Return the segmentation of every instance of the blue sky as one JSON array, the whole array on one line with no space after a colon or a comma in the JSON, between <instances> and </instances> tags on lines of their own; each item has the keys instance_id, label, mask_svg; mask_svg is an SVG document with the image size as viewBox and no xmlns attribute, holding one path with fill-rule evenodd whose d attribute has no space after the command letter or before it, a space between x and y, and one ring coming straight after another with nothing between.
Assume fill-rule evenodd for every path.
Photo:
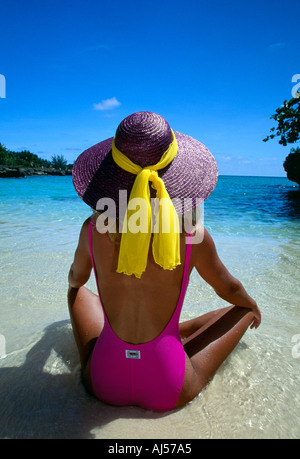
<instances>
[{"instance_id":1,"label":"blue sky","mask_svg":"<svg viewBox=\"0 0 300 459\"><path fill-rule=\"evenodd\" d=\"M0 142L15 151L27 149L49 160L53 154L63 154L71 163L86 148L113 135L117 126L122 119L135 111L146 110L157 112L168 120L172 128L197 138L211 150L218 162L220 174L285 176L282 164L292 146L281 147L277 140L261 142L274 124L269 118L283 101L292 97L292 75L300 74L299 1L254 1L148 0L43 0L1 0L0 55L0 74L4 75L6 83L6 98L0 98Z\"/></svg>"}]
</instances>

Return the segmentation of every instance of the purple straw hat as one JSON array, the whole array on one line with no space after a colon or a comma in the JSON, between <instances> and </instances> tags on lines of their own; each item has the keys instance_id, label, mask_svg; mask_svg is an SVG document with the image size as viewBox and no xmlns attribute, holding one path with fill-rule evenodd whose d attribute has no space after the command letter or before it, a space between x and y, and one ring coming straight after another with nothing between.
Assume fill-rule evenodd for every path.
<instances>
[{"instance_id":1,"label":"purple straw hat","mask_svg":"<svg viewBox=\"0 0 300 459\"><path fill-rule=\"evenodd\" d=\"M213 156L205 146L194 138L178 132L174 132L178 145L178 151L172 162L163 169L156 171L163 180L170 197L174 202L175 209L179 215L190 210L208 197L215 188L218 178L218 171L216 162ZM74 186L81 199L92 208L96 210L98 200L102 198L112 198L116 205L117 216L119 211L119 191L126 190L129 199L130 192L136 176L120 168L114 161L112 157L112 137L97 144L84 151L77 159L73 167L72 173ZM160 115L150 112L137 112L127 117L121 122L116 131L115 140L116 147L134 163L144 167L157 163L172 142L172 131L166 120ZM150 187L151 197L155 197L155 191Z\"/></svg>"}]
</instances>

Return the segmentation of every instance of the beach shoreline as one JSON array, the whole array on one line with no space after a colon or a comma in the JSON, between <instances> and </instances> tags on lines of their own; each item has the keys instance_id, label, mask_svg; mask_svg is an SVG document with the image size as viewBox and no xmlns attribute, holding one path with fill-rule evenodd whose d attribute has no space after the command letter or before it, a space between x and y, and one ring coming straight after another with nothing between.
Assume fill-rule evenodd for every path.
<instances>
[{"instance_id":1,"label":"beach shoreline","mask_svg":"<svg viewBox=\"0 0 300 459\"><path fill-rule=\"evenodd\" d=\"M65 170L61 169L38 167L29 167L7 166L0 166L0 178L20 178L28 176L48 176L46 175L55 176L63 176L72 174L72 169L67 169Z\"/></svg>"}]
</instances>

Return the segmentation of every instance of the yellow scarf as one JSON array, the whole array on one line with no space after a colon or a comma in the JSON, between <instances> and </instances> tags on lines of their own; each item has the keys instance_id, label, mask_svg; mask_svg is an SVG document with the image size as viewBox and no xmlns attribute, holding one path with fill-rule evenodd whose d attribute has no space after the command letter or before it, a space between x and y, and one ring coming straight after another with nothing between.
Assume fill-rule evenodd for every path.
<instances>
[{"instance_id":1,"label":"yellow scarf","mask_svg":"<svg viewBox=\"0 0 300 459\"><path fill-rule=\"evenodd\" d=\"M152 182L152 186L156 191L156 201L154 211L155 221L152 248L153 256L156 263L165 269L171 270L180 264L180 233L178 216L166 189L163 181L158 175L156 171L165 167L173 160L177 153L178 147L175 136L172 130L173 142L157 164L143 168L133 162L116 148L114 139L112 146L112 155L115 162L123 169L137 176L133 185L128 204L123 225L117 272L135 276L139 278L146 269L152 228L150 191L147 183Z\"/></svg>"}]
</instances>

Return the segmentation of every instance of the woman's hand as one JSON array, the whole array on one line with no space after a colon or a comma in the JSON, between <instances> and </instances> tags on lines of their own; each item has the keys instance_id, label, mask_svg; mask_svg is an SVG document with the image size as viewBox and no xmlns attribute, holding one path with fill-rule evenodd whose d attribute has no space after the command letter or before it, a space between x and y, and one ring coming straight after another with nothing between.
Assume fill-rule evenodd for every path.
<instances>
[{"instance_id":1,"label":"woman's hand","mask_svg":"<svg viewBox=\"0 0 300 459\"><path fill-rule=\"evenodd\" d=\"M258 328L261 322L261 313L257 305L257 304L252 308L252 312L254 316L254 317L253 321L250 327L251 329L255 328L256 329Z\"/></svg>"}]
</instances>

